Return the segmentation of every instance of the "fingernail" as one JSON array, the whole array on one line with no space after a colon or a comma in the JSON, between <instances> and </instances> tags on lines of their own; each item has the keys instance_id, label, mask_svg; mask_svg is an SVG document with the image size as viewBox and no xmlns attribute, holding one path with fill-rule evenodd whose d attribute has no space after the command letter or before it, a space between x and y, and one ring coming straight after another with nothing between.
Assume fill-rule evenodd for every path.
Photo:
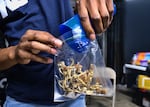
<instances>
[{"instance_id":1,"label":"fingernail","mask_svg":"<svg viewBox=\"0 0 150 107\"><path fill-rule=\"evenodd\" d=\"M59 47L61 47L63 43L61 40L57 39L55 39L54 43Z\"/></svg>"},{"instance_id":2,"label":"fingernail","mask_svg":"<svg viewBox=\"0 0 150 107\"><path fill-rule=\"evenodd\" d=\"M48 64L53 62L53 60L52 59L48 59L46 63Z\"/></svg>"},{"instance_id":3,"label":"fingernail","mask_svg":"<svg viewBox=\"0 0 150 107\"><path fill-rule=\"evenodd\" d=\"M57 50L53 48L51 48L50 51L50 53L55 55L57 52Z\"/></svg>"},{"instance_id":4,"label":"fingernail","mask_svg":"<svg viewBox=\"0 0 150 107\"><path fill-rule=\"evenodd\" d=\"M92 35L91 33L89 38L92 40L95 40L96 36L93 32Z\"/></svg>"}]
</instances>

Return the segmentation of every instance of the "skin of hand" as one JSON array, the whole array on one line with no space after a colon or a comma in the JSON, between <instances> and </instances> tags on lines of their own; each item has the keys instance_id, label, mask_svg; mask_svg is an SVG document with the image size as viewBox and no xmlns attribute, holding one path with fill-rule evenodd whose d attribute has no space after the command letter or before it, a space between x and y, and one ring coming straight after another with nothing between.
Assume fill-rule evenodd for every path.
<instances>
[{"instance_id":1,"label":"skin of hand","mask_svg":"<svg viewBox=\"0 0 150 107\"><path fill-rule=\"evenodd\" d=\"M79 15L81 23L85 31L90 39L93 40L96 38L95 35L95 34L99 34L105 31L111 23L113 18L113 14L114 10L113 5L113 0L76 0L76 6L77 12Z\"/></svg>"},{"instance_id":2,"label":"skin of hand","mask_svg":"<svg viewBox=\"0 0 150 107\"><path fill-rule=\"evenodd\" d=\"M15 59L17 63L23 64L27 64L31 61L34 61L44 63L51 63L52 61L52 59L44 57L39 56L38 52L47 52L47 53L55 55L57 52L56 48L60 48L62 45L63 44L62 41L56 38L52 35L49 33L44 31L28 30L22 37L18 45L16 46L15 47L14 54L11 54L10 58L13 59Z\"/></svg>"}]
</instances>

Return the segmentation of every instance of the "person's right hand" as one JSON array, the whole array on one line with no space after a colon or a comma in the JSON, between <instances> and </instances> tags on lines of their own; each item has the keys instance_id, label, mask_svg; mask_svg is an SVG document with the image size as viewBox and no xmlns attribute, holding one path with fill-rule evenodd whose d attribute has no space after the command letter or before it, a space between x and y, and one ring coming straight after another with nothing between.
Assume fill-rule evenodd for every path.
<instances>
[{"instance_id":1,"label":"person's right hand","mask_svg":"<svg viewBox=\"0 0 150 107\"><path fill-rule=\"evenodd\" d=\"M105 31L106 31L106 30L109 26L111 23L113 19L114 9L113 4L113 0L76 0L76 6L77 12L79 15L81 23L88 37L92 40L96 39L96 34L100 34Z\"/></svg>"},{"instance_id":2,"label":"person's right hand","mask_svg":"<svg viewBox=\"0 0 150 107\"><path fill-rule=\"evenodd\" d=\"M54 37L54 36L47 32L43 31L32 30L28 30L22 37L18 45L16 46L15 47L14 58L17 62L18 63L23 64L27 64L31 61L34 61L42 63L51 63L53 60L51 58L43 57L39 56L39 52L47 52L47 53L55 55L57 52L56 48L60 48L62 45L62 41Z\"/></svg>"}]
</instances>

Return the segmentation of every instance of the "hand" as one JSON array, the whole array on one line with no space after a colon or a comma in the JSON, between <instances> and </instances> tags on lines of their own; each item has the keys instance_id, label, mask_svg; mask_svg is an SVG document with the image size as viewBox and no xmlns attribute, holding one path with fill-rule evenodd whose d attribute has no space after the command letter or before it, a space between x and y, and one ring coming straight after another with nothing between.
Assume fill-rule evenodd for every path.
<instances>
[{"instance_id":1,"label":"hand","mask_svg":"<svg viewBox=\"0 0 150 107\"><path fill-rule=\"evenodd\" d=\"M15 53L14 56L17 62L21 64L27 64L31 61L34 61L44 63L51 63L53 60L49 58L39 56L38 53L41 52L46 52L50 54L54 54L53 55L57 53L56 48L56 47L60 48L62 45L62 41L61 41L53 36L47 32L41 31L32 30L28 30L22 37L19 44L17 45L15 49Z\"/></svg>"},{"instance_id":2,"label":"hand","mask_svg":"<svg viewBox=\"0 0 150 107\"><path fill-rule=\"evenodd\" d=\"M94 40L95 38L95 34L98 34L103 32L107 29L111 22L113 18L113 10L114 12L113 4L113 0L76 0L76 3L77 11L80 17L81 22L83 26L83 27L90 39Z\"/></svg>"}]
</instances>

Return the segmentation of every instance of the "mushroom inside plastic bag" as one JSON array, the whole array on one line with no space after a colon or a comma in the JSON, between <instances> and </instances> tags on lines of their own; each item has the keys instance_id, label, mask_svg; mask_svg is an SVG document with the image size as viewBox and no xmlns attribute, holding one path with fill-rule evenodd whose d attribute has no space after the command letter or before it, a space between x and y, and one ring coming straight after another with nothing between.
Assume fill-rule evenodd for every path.
<instances>
[{"instance_id":1,"label":"mushroom inside plastic bag","mask_svg":"<svg viewBox=\"0 0 150 107\"><path fill-rule=\"evenodd\" d=\"M101 50L96 40L92 41L87 38L85 33L80 23L78 15L76 15L64 23L60 25L60 30L61 34L60 38L63 42L64 43L62 48L58 50L58 54L55 57L55 70L54 97L54 101L56 102L61 101L65 101L70 99L74 99L81 95L82 94L87 95L104 96L110 94L112 91L112 83L105 71L105 65Z\"/></svg>"}]
</instances>

